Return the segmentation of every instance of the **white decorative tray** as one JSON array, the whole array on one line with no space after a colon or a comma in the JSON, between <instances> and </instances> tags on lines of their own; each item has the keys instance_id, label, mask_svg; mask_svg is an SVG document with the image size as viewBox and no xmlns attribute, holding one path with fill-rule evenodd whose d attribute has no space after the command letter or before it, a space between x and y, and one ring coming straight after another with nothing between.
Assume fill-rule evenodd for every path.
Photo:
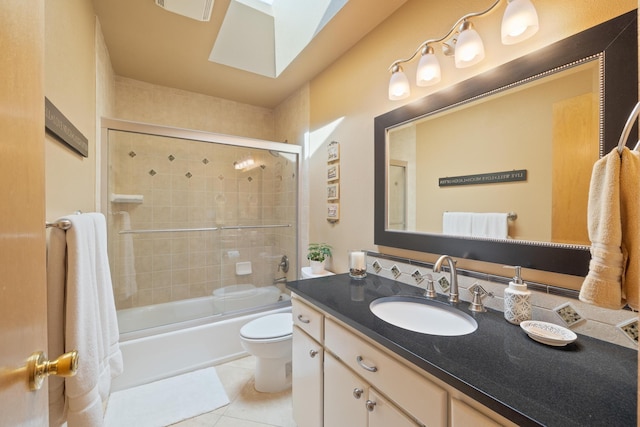
<instances>
[{"instance_id":1,"label":"white decorative tray","mask_svg":"<svg viewBox=\"0 0 640 427\"><path fill-rule=\"evenodd\" d=\"M539 321L524 321L520 323L520 327L529 335L529 337L541 343L553 346L564 346L576 340L577 336L574 332L564 327L551 323Z\"/></svg>"}]
</instances>

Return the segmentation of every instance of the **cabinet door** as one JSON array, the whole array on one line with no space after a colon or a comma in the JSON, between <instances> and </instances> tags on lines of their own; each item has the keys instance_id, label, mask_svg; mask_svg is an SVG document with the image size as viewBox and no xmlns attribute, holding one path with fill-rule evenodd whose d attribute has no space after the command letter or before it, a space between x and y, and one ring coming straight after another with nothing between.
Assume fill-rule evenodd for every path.
<instances>
[{"instance_id":1,"label":"cabinet door","mask_svg":"<svg viewBox=\"0 0 640 427\"><path fill-rule=\"evenodd\" d=\"M367 386L365 382L356 376L333 357L326 353L324 364L324 425L328 427L366 427L367 421L367 412L365 408L365 404L367 399L366 392Z\"/></svg>"},{"instance_id":2,"label":"cabinet door","mask_svg":"<svg viewBox=\"0 0 640 427\"><path fill-rule=\"evenodd\" d=\"M418 424L401 412L392 404L385 399L378 395L374 389L369 389L368 399L366 403L366 407L369 412L369 420L368 427L418 427Z\"/></svg>"},{"instance_id":3,"label":"cabinet door","mask_svg":"<svg viewBox=\"0 0 640 427\"><path fill-rule=\"evenodd\" d=\"M459 400L452 398L451 401L451 427L464 427L468 426L481 427L500 427L501 425L478 411Z\"/></svg>"},{"instance_id":4,"label":"cabinet door","mask_svg":"<svg viewBox=\"0 0 640 427\"><path fill-rule=\"evenodd\" d=\"M323 427L323 358L324 352L321 346L297 327L293 327L293 338L292 368L293 372L292 387L293 417L298 427Z\"/></svg>"}]
</instances>

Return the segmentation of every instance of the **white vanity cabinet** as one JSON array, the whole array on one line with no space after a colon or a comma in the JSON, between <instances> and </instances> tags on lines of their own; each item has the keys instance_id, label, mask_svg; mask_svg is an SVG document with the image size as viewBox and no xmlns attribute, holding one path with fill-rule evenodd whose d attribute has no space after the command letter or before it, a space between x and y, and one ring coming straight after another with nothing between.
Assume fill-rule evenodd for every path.
<instances>
[{"instance_id":1,"label":"white vanity cabinet","mask_svg":"<svg viewBox=\"0 0 640 427\"><path fill-rule=\"evenodd\" d=\"M325 390L324 422L326 426L339 427L418 427L419 425L403 413L361 378L357 376L332 355L327 354L325 358L324 374Z\"/></svg>"},{"instance_id":2,"label":"white vanity cabinet","mask_svg":"<svg viewBox=\"0 0 640 427\"><path fill-rule=\"evenodd\" d=\"M404 417L405 421L399 424L386 424L390 425L420 425L413 423L412 418L429 427L447 427L447 392L427 379L364 340L332 319L325 318L325 349L337 357L341 363L364 380L369 396L366 400L376 403L371 413L378 411L383 413L382 419L393 417L400 419ZM328 354L325 358L325 387L329 387L327 370L330 359ZM325 417L332 409L327 399L329 394L325 391ZM378 395L383 394L393 401L393 405ZM371 399L372 393L378 401ZM406 412L410 416L405 416L402 412ZM324 423L328 427L334 424ZM368 425L385 425L368 423ZM399 409L395 408L394 403Z\"/></svg>"},{"instance_id":3,"label":"white vanity cabinet","mask_svg":"<svg viewBox=\"0 0 640 427\"><path fill-rule=\"evenodd\" d=\"M292 313L294 325L293 330L293 347L292 360L293 372L292 387L293 417L298 427L323 427L323 370L324 350L322 344L323 316L317 311L296 299L292 299Z\"/></svg>"},{"instance_id":4,"label":"white vanity cabinet","mask_svg":"<svg viewBox=\"0 0 640 427\"><path fill-rule=\"evenodd\" d=\"M412 426L441 427L491 427L516 425L453 387L417 368L356 330L328 314L316 309L295 294L292 300L294 321L293 342L293 407L294 419L298 427L408 427Z\"/></svg>"}]
</instances>

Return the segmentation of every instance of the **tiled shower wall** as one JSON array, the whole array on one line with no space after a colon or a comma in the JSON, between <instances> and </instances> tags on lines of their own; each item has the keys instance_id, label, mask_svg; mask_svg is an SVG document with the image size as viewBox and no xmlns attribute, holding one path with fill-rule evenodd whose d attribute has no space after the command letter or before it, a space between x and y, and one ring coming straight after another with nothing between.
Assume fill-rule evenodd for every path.
<instances>
[{"instance_id":1,"label":"tiled shower wall","mask_svg":"<svg viewBox=\"0 0 640 427\"><path fill-rule=\"evenodd\" d=\"M285 275L277 269L282 255L288 255L291 261L291 278L295 278L296 264L297 160L294 155L264 150L141 134L109 131L109 246L116 305L118 309L141 306L210 295L215 289L235 284L272 285L275 278ZM207 228L218 227L213 231L136 233L120 234L122 230L157 230ZM254 158L257 167L248 170L236 170L233 164L249 156ZM251 261L252 274L236 275L236 263ZM290 224L291 227L231 229L223 230L219 227ZM132 198L131 203L111 201L114 194Z\"/></svg>"}]
</instances>

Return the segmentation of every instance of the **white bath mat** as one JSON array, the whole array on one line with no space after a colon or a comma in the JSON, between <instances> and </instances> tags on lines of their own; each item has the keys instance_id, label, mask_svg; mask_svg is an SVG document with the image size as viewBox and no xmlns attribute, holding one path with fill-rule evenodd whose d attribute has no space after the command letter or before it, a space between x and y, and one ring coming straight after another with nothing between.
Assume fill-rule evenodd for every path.
<instances>
[{"instance_id":1,"label":"white bath mat","mask_svg":"<svg viewBox=\"0 0 640 427\"><path fill-rule=\"evenodd\" d=\"M214 368L211 367L124 390L112 393L109 400L105 416L105 427L163 427L211 411L228 404L229 400Z\"/></svg>"}]
</instances>

